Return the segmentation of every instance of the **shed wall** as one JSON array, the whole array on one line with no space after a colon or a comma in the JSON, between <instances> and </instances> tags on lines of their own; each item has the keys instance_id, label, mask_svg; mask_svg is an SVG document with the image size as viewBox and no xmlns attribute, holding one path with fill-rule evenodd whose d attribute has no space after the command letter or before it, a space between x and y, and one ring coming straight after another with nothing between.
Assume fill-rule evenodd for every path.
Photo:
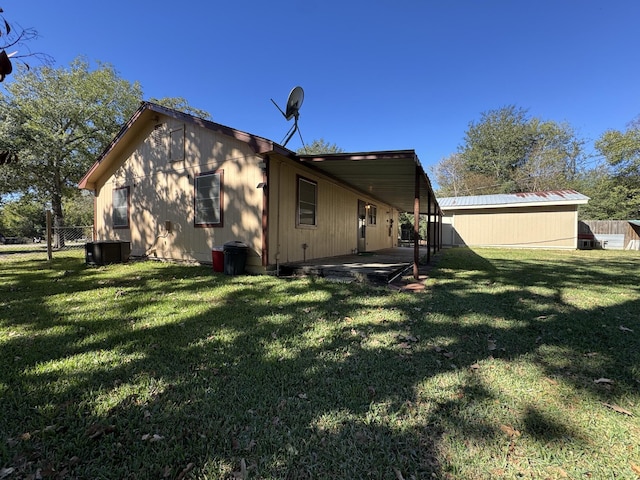
<instances>
[{"instance_id":1,"label":"shed wall","mask_svg":"<svg viewBox=\"0 0 640 480\"><path fill-rule=\"evenodd\" d=\"M573 206L524 207L460 210L445 212L446 216L443 220L444 224L452 227L443 227L443 244L475 246L496 246L530 248L562 248L573 249L577 247L577 206Z\"/></svg>"}]
</instances>

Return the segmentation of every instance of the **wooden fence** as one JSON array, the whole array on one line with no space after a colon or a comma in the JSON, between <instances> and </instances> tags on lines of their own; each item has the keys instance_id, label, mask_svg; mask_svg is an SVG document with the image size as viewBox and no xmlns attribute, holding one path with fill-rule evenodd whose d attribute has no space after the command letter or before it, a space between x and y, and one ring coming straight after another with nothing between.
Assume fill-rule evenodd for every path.
<instances>
[{"instance_id":1,"label":"wooden fence","mask_svg":"<svg viewBox=\"0 0 640 480\"><path fill-rule=\"evenodd\" d=\"M640 227L633 224L625 220L587 220L578 222L578 230L579 236L591 235L597 239L610 239L614 237L619 237L622 242L622 248L628 248L632 246L640 244Z\"/></svg>"}]
</instances>

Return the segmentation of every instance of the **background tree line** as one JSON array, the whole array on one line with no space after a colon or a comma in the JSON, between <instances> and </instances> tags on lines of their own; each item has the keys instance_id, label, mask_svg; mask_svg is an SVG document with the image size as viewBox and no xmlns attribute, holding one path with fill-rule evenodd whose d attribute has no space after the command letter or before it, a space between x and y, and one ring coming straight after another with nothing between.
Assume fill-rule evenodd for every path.
<instances>
[{"instance_id":1,"label":"background tree line","mask_svg":"<svg viewBox=\"0 0 640 480\"><path fill-rule=\"evenodd\" d=\"M42 236L44 228L45 208L52 210L55 227L93 223L92 195L77 190L78 181L138 107L143 98L142 86L120 78L112 65L100 63L93 69L85 58L79 57L67 67L54 68L47 64L31 68L18 65L18 72L2 84L5 90L0 92L0 232L7 236ZM440 197L569 189L574 189L591 197L589 204L581 207L580 216L584 219L628 219L640 217L640 117L630 123L625 131L608 130L594 143L595 153L587 153L584 140L578 137L570 125L529 116L526 110L512 105L482 113L478 121L472 121L457 152L443 159L432 169ZM169 107L209 119L209 113L190 106L184 98L150 99ZM302 154L341 153L343 149L320 138L298 152Z\"/></svg>"},{"instance_id":2,"label":"background tree line","mask_svg":"<svg viewBox=\"0 0 640 480\"><path fill-rule=\"evenodd\" d=\"M476 195L574 189L590 197L590 202L580 208L580 217L584 219L640 219L640 119L630 122L626 131L608 130L594 143L595 153L586 152L586 142L577 135L570 125L529 116L525 110L512 105L482 113L479 120L469 124L462 144L455 153L441 160L431 170L439 186L438 197Z\"/></svg>"}]
</instances>

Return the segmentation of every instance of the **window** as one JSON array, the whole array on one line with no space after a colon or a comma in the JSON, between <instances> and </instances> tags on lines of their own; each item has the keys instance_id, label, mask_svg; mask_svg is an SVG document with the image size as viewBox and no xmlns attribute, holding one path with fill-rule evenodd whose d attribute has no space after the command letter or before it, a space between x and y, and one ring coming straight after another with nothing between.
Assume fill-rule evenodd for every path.
<instances>
[{"instance_id":1,"label":"window","mask_svg":"<svg viewBox=\"0 0 640 480\"><path fill-rule=\"evenodd\" d=\"M184 159L184 128L181 128L170 131L170 161L179 161Z\"/></svg>"},{"instance_id":2,"label":"window","mask_svg":"<svg viewBox=\"0 0 640 480\"><path fill-rule=\"evenodd\" d=\"M297 226L317 226L317 183L298 176L298 203Z\"/></svg>"},{"instance_id":3,"label":"window","mask_svg":"<svg viewBox=\"0 0 640 480\"><path fill-rule=\"evenodd\" d=\"M112 207L112 220L114 228L129 228L129 197L130 191L128 186L126 187L117 188L113 190Z\"/></svg>"},{"instance_id":4,"label":"window","mask_svg":"<svg viewBox=\"0 0 640 480\"><path fill-rule=\"evenodd\" d=\"M367 224L370 225L376 225L377 223L377 207L374 205L369 204L366 208L367 210Z\"/></svg>"},{"instance_id":5,"label":"window","mask_svg":"<svg viewBox=\"0 0 640 480\"><path fill-rule=\"evenodd\" d=\"M201 174L195 177L195 220L194 222L196 227L222 227L222 210L223 200L222 191L223 171L219 172L210 172Z\"/></svg>"}]
</instances>

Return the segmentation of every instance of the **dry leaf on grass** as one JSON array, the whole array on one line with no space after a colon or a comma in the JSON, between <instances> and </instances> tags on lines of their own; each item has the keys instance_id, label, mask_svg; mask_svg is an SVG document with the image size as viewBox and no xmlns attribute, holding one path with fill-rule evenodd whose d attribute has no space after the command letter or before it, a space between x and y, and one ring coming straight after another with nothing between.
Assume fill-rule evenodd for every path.
<instances>
[{"instance_id":1,"label":"dry leaf on grass","mask_svg":"<svg viewBox=\"0 0 640 480\"><path fill-rule=\"evenodd\" d=\"M633 413L625 409L614 404L604 403L603 404L604 406L624 415L633 416Z\"/></svg>"},{"instance_id":2,"label":"dry leaf on grass","mask_svg":"<svg viewBox=\"0 0 640 480\"><path fill-rule=\"evenodd\" d=\"M501 425L500 428L501 431L511 437L517 437L521 435L519 431L508 425Z\"/></svg>"},{"instance_id":3,"label":"dry leaf on grass","mask_svg":"<svg viewBox=\"0 0 640 480\"><path fill-rule=\"evenodd\" d=\"M633 471L640 477L640 466L637 465L632 462L630 462L630 466Z\"/></svg>"},{"instance_id":4,"label":"dry leaf on grass","mask_svg":"<svg viewBox=\"0 0 640 480\"><path fill-rule=\"evenodd\" d=\"M594 380L594 383L599 384L613 385L615 383L613 380L606 378L601 378Z\"/></svg>"},{"instance_id":5,"label":"dry leaf on grass","mask_svg":"<svg viewBox=\"0 0 640 480\"><path fill-rule=\"evenodd\" d=\"M633 333L633 330L622 325L620 325L618 329L624 332L628 332Z\"/></svg>"},{"instance_id":6,"label":"dry leaf on grass","mask_svg":"<svg viewBox=\"0 0 640 480\"><path fill-rule=\"evenodd\" d=\"M195 464L193 463L189 463L179 474L176 478L176 480L181 480L194 468Z\"/></svg>"}]
</instances>

